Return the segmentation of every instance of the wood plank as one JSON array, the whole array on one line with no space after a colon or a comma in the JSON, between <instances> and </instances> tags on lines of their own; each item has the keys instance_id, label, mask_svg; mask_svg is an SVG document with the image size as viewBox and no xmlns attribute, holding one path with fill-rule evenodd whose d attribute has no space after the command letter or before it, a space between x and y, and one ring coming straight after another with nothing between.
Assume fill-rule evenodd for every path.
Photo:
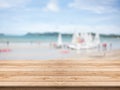
<instances>
[{"instance_id":1,"label":"wood plank","mask_svg":"<svg viewBox=\"0 0 120 90\"><path fill-rule=\"evenodd\" d=\"M60 60L62 61L57 60L45 61L40 60L38 61L1 61L0 64L0 86L120 86L120 61L118 60L106 60L102 61L96 60Z\"/></svg>"},{"instance_id":2,"label":"wood plank","mask_svg":"<svg viewBox=\"0 0 120 90\"><path fill-rule=\"evenodd\" d=\"M85 72L87 71L68 71L70 72L62 71L31 71L33 72L29 71L19 71L21 72L17 71L0 71L0 77L14 76L18 75L16 76L89 76L87 75L92 76L120 76L120 72L116 71L105 71L107 72L101 71L91 71L93 72L89 71Z\"/></svg>"},{"instance_id":3,"label":"wood plank","mask_svg":"<svg viewBox=\"0 0 120 90\"><path fill-rule=\"evenodd\" d=\"M5 87L119 87L120 85L120 83L118 82L93 82L95 81L91 82L87 81L89 82L34 82L30 81L32 82L0 82L0 86Z\"/></svg>"},{"instance_id":4,"label":"wood plank","mask_svg":"<svg viewBox=\"0 0 120 90\"><path fill-rule=\"evenodd\" d=\"M106 68L91 68L87 67L77 68L71 68L67 69L63 68L42 68L44 69L40 68L24 68L20 67L22 68L1 68L0 72L1 71L65 71L63 72L67 71L65 72L70 71L116 71L120 72L120 69L118 68L108 68L110 67Z\"/></svg>"},{"instance_id":5,"label":"wood plank","mask_svg":"<svg viewBox=\"0 0 120 90\"><path fill-rule=\"evenodd\" d=\"M11 64L14 63L17 64L18 63L31 64L29 63L33 64L52 64L59 63L66 64L64 63L69 64L71 63L72 64L76 63L74 64L79 63L113 63L111 64L115 63L119 63L120 65L120 60L119 59L115 60L116 59L112 60L107 59L109 60L101 60L101 58L99 59L98 57L97 59L89 60L58 60L60 59L56 60L0 60L0 64L2 63L6 64L5 63ZM105 59L105 58L104 57L104 59ZM47 62L48 63L46 63L46 62Z\"/></svg>"},{"instance_id":6,"label":"wood plank","mask_svg":"<svg viewBox=\"0 0 120 90\"><path fill-rule=\"evenodd\" d=\"M17 75L19 76L15 75L17 76L12 76L0 77L0 81L3 82L32 82L30 81L36 82L40 82L38 81L45 82L88 82L86 81L93 82L91 81L98 82L120 82L120 77L118 76L119 77L115 76L117 77L109 76L88 76L90 75L86 76L21 76Z\"/></svg>"}]
</instances>

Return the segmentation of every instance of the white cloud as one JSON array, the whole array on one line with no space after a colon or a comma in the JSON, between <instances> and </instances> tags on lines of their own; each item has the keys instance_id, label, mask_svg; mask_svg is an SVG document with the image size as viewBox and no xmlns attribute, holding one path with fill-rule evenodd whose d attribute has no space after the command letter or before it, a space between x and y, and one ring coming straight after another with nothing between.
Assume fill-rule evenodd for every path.
<instances>
[{"instance_id":1,"label":"white cloud","mask_svg":"<svg viewBox=\"0 0 120 90\"><path fill-rule=\"evenodd\" d=\"M95 13L102 14L100 13L112 12L116 11L114 7L113 9L113 6L116 2L118 0L73 0L73 2L68 4L69 7L78 9L83 10L91 11Z\"/></svg>"},{"instance_id":2,"label":"white cloud","mask_svg":"<svg viewBox=\"0 0 120 90\"><path fill-rule=\"evenodd\" d=\"M43 8L44 11L48 11L57 12L60 10L58 4L57 0L50 0L47 5Z\"/></svg>"},{"instance_id":3,"label":"white cloud","mask_svg":"<svg viewBox=\"0 0 120 90\"><path fill-rule=\"evenodd\" d=\"M0 0L0 8L10 8L17 7L21 7L27 4L30 0Z\"/></svg>"}]
</instances>

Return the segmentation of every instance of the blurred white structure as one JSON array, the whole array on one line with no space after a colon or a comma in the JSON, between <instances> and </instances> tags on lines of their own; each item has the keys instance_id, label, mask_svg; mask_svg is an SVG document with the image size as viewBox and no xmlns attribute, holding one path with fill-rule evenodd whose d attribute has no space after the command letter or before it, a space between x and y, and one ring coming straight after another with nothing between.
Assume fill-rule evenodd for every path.
<instances>
[{"instance_id":1,"label":"blurred white structure","mask_svg":"<svg viewBox=\"0 0 120 90\"><path fill-rule=\"evenodd\" d=\"M73 36L72 41L72 45L71 43L68 47L72 49L86 49L97 48L100 44L100 36L101 35L97 34L94 36L90 33L74 33Z\"/></svg>"},{"instance_id":2,"label":"blurred white structure","mask_svg":"<svg viewBox=\"0 0 120 90\"><path fill-rule=\"evenodd\" d=\"M62 37L61 33L59 33L57 42L56 47L58 47L59 48L63 46Z\"/></svg>"}]
</instances>

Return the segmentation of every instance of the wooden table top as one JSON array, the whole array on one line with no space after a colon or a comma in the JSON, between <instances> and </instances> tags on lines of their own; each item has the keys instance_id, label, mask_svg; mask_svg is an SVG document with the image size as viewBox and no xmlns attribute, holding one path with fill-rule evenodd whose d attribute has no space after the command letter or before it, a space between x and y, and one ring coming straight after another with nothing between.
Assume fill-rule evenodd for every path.
<instances>
[{"instance_id":1,"label":"wooden table top","mask_svg":"<svg viewBox=\"0 0 120 90\"><path fill-rule=\"evenodd\" d=\"M93 86L120 86L120 60L52 60L26 61L21 60L21 61L14 60L8 61L3 61L5 60L1 61L0 62L0 86L4 87L9 86L30 86L28 87L37 86L56 86L60 87L67 86Z\"/></svg>"}]
</instances>

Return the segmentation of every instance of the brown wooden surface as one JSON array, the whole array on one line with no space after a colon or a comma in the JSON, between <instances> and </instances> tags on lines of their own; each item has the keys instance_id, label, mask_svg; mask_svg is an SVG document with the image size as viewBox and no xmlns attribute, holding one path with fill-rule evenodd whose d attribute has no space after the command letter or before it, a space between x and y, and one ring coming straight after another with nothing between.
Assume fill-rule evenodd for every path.
<instances>
[{"instance_id":1,"label":"brown wooden surface","mask_svg":"<svg viewBox=\"0 0 120 90\"><path fill-rule=\"evenodd\" d=\"M34 86L41 87L47 86L48 87L61 87L66 86L73 87L105 87L103 86L112 87L119 87L120 85L120 60L52 60L46 61L48 60L42 61L43 60L37 61L14 61L6 61L2 60L4 61L0 61L0 87L7 87L11 86L15 87L17 86L21 87L25 86L34 87Z\"/></svg>"},{"instance_id":2,"label":"brown wooden surface","mask_svg":"<svg viewBox=\"0 0 120 90\"><path fill-rule=\"evenodd\" d=\"M120 90L120 88L118 87L4 87L0 88L0 90Z\"/></svg>"}]
</instances>

